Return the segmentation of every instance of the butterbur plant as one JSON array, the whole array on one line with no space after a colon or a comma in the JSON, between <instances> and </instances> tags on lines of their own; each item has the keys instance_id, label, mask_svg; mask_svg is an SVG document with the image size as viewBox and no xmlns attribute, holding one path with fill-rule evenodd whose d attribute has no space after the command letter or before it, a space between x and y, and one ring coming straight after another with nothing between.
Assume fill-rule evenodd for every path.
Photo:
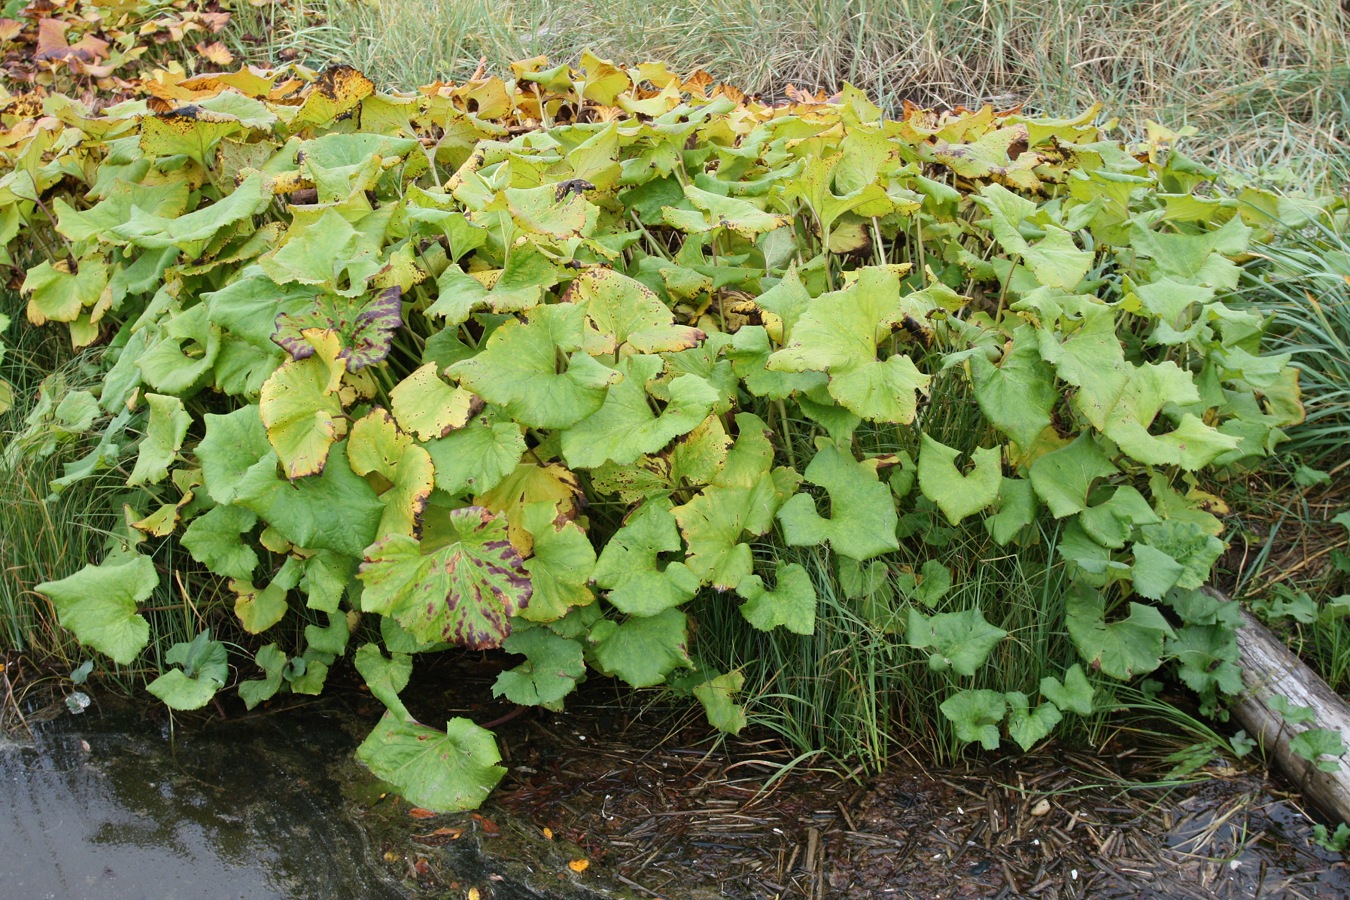
<instances>
[{"instance_id":1,"label":"butterbur plant","mask_svg":"<svg viewBox=\"0 0 1350 900\"><path fill-rule=\"evenodd\" d=\"M106 375L96 402L102 440L76 473L130 465L140 534L176 540L233 595L236 627L256 637L252 658L207 633L170 650L152 691L174 709L192 709L231 689L251 708L281 692L317 693L339 657L349 656L387 712L357 755L424 808L473 808L504 775L492 734L466 719L420 724L400 701L416 653L501 647L524 660L498 677L496 695L557 711L591 672L645 688L679 677L723 731L743 728L742 674L701 663L686 607L699 594L735 606L752 628L812 634L819 601L810 575L765 548L827 549L849 602L890 609L890 634L947 679L941 709L963 741L1031 747L1069 714L1091 714L1096 682L1140 677L1167 663L1210 706L1239 686L1233 612L1200 592L1222 548L1222 500L1200 489L1200 474L1267 454L1302 413L1289 357L1262 354L1263 319L1225 301L1265 220L1214 190L1215 174L1155 139L1131 148L1103 137L1093 117L1038 121L1013 112L911 110L891 121L856 91L772 107L652 63L624 70L587 53L576 67L520 62L510 76L383 94L354 69L245 71L178 81L171 111L138 99L97 113L55 96L40 120L10 115L0 212L25 234L52 227L66 251L28 270L23 286L30 321L66 324L76 345L103 344ZM1059 534L1053 562L1071 576L1059 629L1079 651L1058 676L1000 691L969 686L1009 634L981 608L944 608L952 575L941 566L908 576L891 568L897 550L945 529L972 529L1009 554L1037 539L1038 522ZM161 576L132 541L120 553L39 587L83 644L124 663L153 640L140 609ZM979 410L967 447L926 430L936 379L963 381Z\"/></svg>"}]
</instances>

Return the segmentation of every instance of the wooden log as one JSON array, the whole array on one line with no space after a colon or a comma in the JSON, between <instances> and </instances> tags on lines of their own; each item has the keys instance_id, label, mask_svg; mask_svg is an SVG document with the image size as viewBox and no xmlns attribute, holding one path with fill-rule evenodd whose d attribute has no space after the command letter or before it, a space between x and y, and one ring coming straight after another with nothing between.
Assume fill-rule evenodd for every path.
<instances>
[{"instance_id":1,"label":"wooden log","mask_svg":"<svg viewBox=\"0 0 1350 900\"><path fill-rule=\"evenodd\" d=\"M1258 620L1243 608L1243 623L1236 634L1246 691L1228 705L1233 718L1256 740L1286 779L1299 788L1310 802L1335 821L1350 823L1350 760L1342 756L1337 772L1325 772L1290 748L1290 739L1310 728L1326 728L1339 732L1346 746L1350 748L1350 706ZM1309 724L1291 725L1268 705L1272 696L1283 696L1291 706L1310 707L1316 719ZM1227 600L1220 592L1210 589L1214 596Z\"/></svg>"}]
</instances>

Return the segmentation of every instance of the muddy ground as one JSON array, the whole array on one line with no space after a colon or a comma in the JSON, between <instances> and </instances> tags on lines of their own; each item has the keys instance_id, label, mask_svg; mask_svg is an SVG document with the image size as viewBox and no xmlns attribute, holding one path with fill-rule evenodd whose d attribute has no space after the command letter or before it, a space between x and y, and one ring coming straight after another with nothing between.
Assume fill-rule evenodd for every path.
<instances>
[{"instance_id":1,"label":"muddy ground","mask_svg":"<svg viewBox=\"0 0 1350 900\"><path fill-rule=\"evenodd\" d=\"M1342 856L1318 848L1297 794L1269 780L1256 762L1239 769L1220 756L1171 787L1165 780L1178 761L1165 759L1186 742L1121 730L1101 748L996 756L937 771L903 750L881 775L846 769L821 758L801 761L784 773L796 754L765 734L717 741L698 715L657 705L626 711L604 683L587 685L563 715L534 709L496 727L510 773L479 814L430 819L401 846L384 848L417 861L420 847L471 838L490 850L505 821L526 844L537 835L557 883L621 884L637 897L828 898L1081 898L1350 897L1350 866ZM510 707L463 701L448 711L487 721ZM580 877L560 869L571 852L589 865ZM461 668L455 697L474 695L463 687L481 676ZM433 893L446 885L429 869L420 888ZM573 846L561 854L547 845L559 842Z\"/></svg>"}]
</instances>

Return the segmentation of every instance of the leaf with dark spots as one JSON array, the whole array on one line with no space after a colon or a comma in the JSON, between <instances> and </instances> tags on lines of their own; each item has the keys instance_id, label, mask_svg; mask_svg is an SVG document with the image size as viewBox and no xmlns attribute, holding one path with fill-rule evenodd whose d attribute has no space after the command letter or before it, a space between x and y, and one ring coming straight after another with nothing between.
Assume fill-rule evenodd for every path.
<instances>
[{"instance_id":1,"label":"leaf with dark spots","mask_svg":"<svg viewBox=\"0 0 1350 900\"><path fill-rule=\"evenodd\" d=\"M404 534L393 534L369 547L358 577L366 584L361 599L363 610L391 616L419 641L449 641L474 650L499 647L511 630L509 619L527 606L533 589L522 559L506 537L506 519L478 506L449 511L446 522L438 523L433 537L418 541Z\"/></svg>"},{"instance_id":2,"label":"leaf with dark spots","mask_svg":"<svg viewBox=\"0 0 1350 900\"><path fill-rule=\"evenodd\" d=\"M276 317L276 329L271 340L297 360L305 358L314 352L313 346L302 336L305 330L317 328L333 332L339 336L341 347L337 358L347 360L347 371L356 371L369 365L380 363L387 357L394 333L402 326L402 289L395 285L381 292L368 302L331 295L319 295L310 309L298 314L282 314Z\"/></svg>"}]
</instances>

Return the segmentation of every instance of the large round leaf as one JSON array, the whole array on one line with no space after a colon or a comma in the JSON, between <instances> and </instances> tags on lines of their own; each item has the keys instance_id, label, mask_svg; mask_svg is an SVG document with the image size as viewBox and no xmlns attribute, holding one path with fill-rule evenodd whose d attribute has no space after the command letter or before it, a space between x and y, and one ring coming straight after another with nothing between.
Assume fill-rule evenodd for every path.
<instances>
[{"instance_id":1,"label":"large round leaf","mask_svg":"<svg viewBox=\"0 0 1350 900\"><path fill-rule=\"evenodd\" d=\"M527 606L533 589L520 557L507 538L506 519L479 506L450 511L447 531L454 539L433 549L406 535L394 534L370 546L358 576L365 584L361 602L363 610L393 616L410 634L422 641L447 640L475 650L498 647L510 632L509 618Z\"/></svg>"}]
</instances>

